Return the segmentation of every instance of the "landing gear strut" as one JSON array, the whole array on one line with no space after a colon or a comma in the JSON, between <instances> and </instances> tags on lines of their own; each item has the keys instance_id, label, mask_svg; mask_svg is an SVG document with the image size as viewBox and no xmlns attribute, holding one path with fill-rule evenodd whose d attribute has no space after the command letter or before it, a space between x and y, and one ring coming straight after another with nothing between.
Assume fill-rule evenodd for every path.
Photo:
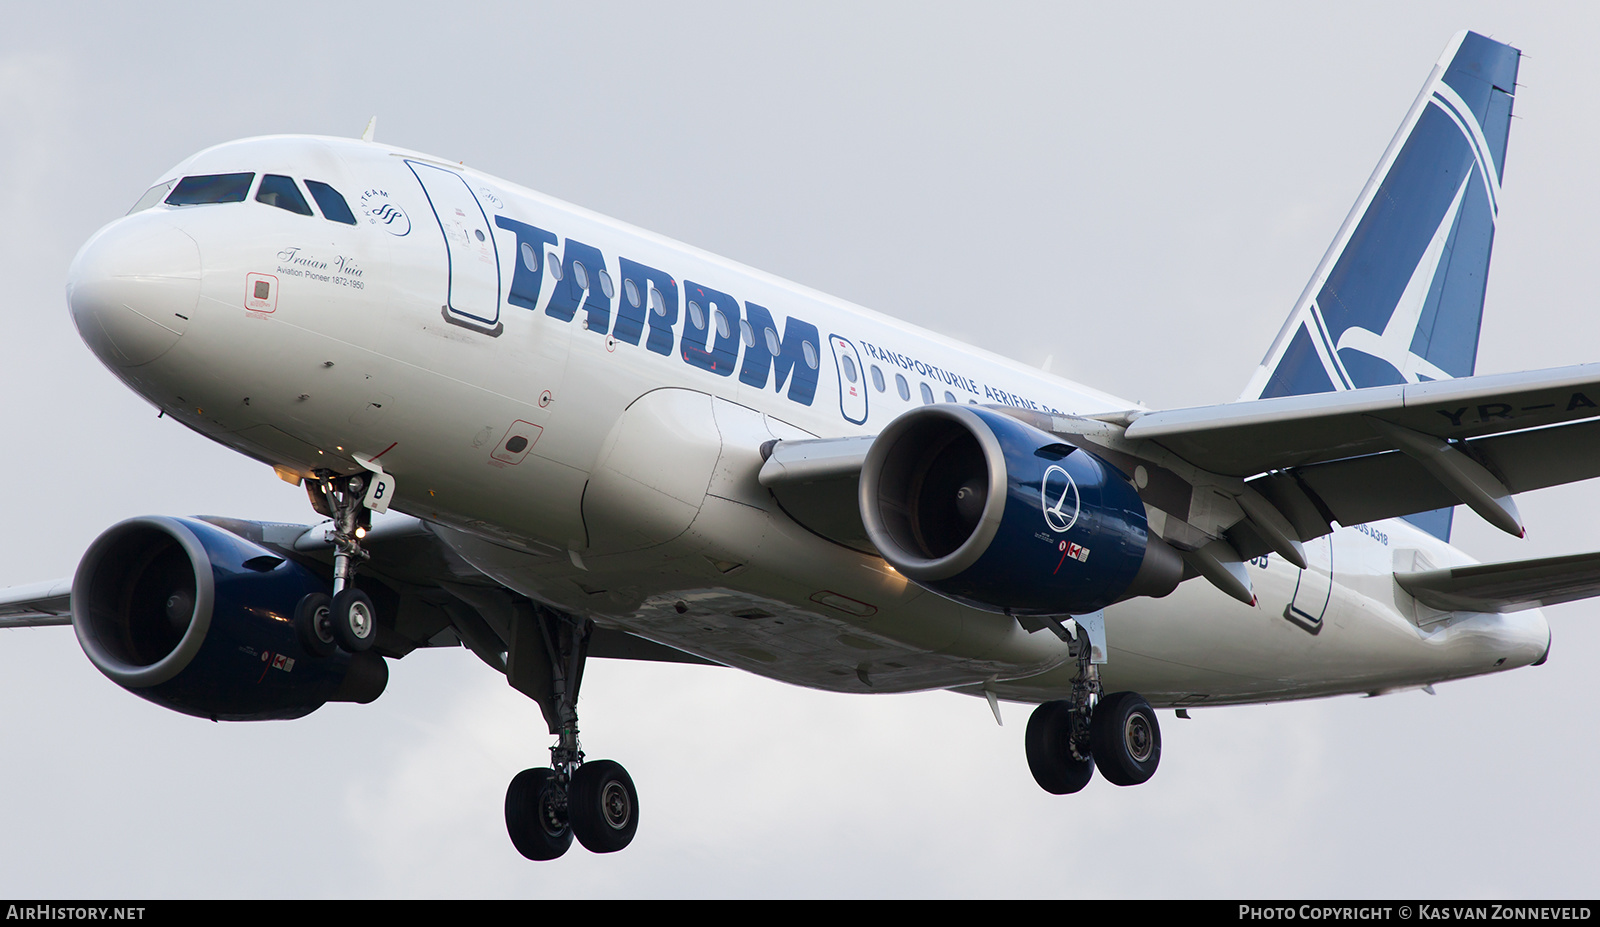
<instances>
[{"instance_id":1,"label":"landing gear strut","mask_svg":"<svg viewBox=\"0 0 1600 927\"><path fill-rule=\"evenodd\" d=\"M517 616L507 668L510 683L536 700L557 743L550 748L551 767L524 770L511 781L505 800L506 825L512 842L525 857L541 861L560 857L570 846L574 835L584 847L595 853L617 852L630 844L638 827L638 796L631 778L621 765L611 760L586 761L579 742L576 706L593 624L537 605L531 614Z\"/></svg>"},{"instance_id":2,"label":"landing gear strut","mask_svg":"<svg viewBox=\"0 0 1600 927\"><path fill-rule=\"evenodd\" d=\"M376 612L371 599L352 584L356 563L370 558L360 542L370 528L371 510L363 502L370 476L364 472L349 476L335 476L330 472L316 471L317 480L306 485L315 507L333 520L334 567L333 594L329 615L329 621L333 635L340 646L352 653L361 652L371 647L376 629Z\"/></svg>"},{"instance_id":3,"label":"landing gear strut","mask_svg":"<svg viewBox=\"0 0 1600 927\"><path fill-rule=\"evenodd\" d=\"M356 564L370 558L360 542L370 528L372 511L365 499L373 476L367 473L341 476L327 470L319 470L304 484L314 510L333 521L332 540L335 552L332 599L319 593L306 596L299 605L294 621L302 642L313 655L330 655L336 645L353 654L368 650L373 644L377 627L376 609L370 597L352 584Z\"/></svg>"},{"instance_id":4,"label":"landing gear strut","mask_svg":"<svg viewBox=\"0 0 1600 927\"><path fill-rule=\"evenodd\" d=\"M1090 660L1091 649L1088 635L1080 631L1070 643L1079 667L1070 698L1040 704L1029 719L1024 745L1031 773L1042 788L1054 794L1076 793L1087 785L1097 767L1107 780L1119 786L1143 784L1155 773L1160 757L1160 730L1154 711L1143 697L1130 691L1103 695L1097 665Z\"/></svg>"}]
</instances>

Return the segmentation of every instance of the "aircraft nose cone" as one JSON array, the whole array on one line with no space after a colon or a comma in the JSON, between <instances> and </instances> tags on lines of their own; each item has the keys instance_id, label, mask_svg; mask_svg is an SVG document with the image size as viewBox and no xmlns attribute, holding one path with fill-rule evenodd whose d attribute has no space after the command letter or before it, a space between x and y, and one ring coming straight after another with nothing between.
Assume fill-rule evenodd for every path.
<instances>
[{"instance_id":1,"label":"aircraft nose cone","mask_svg":"<svg viewBox=\"0 0 1600 927\"><path fill-rule=\"evenodd\" d=\"M81 337L104 363L118 367L131 367L154 361L171 348L182 335L198 302L201 282L201 261L197 241L159 216L141 216L108 226L83 246L70 267L67 290L68 303Z\"/></svg>"}]
</instances>

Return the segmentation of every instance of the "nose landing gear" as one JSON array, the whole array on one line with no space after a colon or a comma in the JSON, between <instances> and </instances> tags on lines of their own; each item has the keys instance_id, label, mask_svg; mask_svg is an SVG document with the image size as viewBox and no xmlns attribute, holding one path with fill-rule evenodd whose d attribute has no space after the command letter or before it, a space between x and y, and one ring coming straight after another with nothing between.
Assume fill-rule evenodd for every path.
<instances>
[{"instance_id":1,"label":"nose landing gear","mask_svg":"<svg viewBox=\"0 0 1600 927\"><path fill-rule=\"evenodd\" d=\"M370 557L360 543L370 528L374 491L382 491L381 511L387 508L387 498L394 480L379 472L343 476L321 469L304 484L313 509L332 520L331 538L334 548L333 596L315 592L304 597L297 607L293 622L302 643L314 656L329 656L339 647L354 655L370 649L376 639L377 611L371 598L352 584L356 564Z\"/></svg>"},{"instance_id":2,"label":"nose landing gear","mask_svg":"<svg viewBox=\"0 0 1600 927\"><path fill-rule=\"evenodd\" d=\"M334 567L333 594L327 617L329 628L337 644L353 654L372 647L377 624L375 607L369 596L352 585L355 565L371 557L359 543L370 529L372 509L365 498L371 488L372 476L366 472L344 477L318 471L317 480L306 482L308 495L317 511L333 520Z\"/></svg>"}]
</instances>

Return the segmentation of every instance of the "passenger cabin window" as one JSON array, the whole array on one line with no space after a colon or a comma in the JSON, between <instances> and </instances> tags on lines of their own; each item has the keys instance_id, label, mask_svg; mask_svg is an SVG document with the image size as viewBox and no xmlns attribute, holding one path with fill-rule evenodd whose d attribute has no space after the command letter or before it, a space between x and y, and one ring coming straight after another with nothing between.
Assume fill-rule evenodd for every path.
<instances>
[{"instance_id":1,"label":"passenger cabin window","mask_svg":"<svg viewBox=\"0 0 1600 927\"><path fill-rule=\"evenodd\" d=\"M305 216L313 215L311 208L291 178L286 176L269 174L264 176L255 198L259 202Z\"/></svg>"},{"instance_id":2,"label":"passenger cabin window","mask_svg":"<svg viewBox=\"0 0 1600 927\"><path fill-rule=\"evenodd\" d=\"M895 376L895 381L898 394L902 400L910 400L910 392L908 384L904 376L897 373Z\"/></svg>"},{"instance_id":3,"label":"passenger cabin window","mask_svg":"<svg viewBox=\"0 0 1600 927\"><path fill-rule=\"evenodd\" d=\"M343 224L356 225L357 221L343 196L327 183L306 179L305 183L325 218Z\"/></svg>"},{"instance_id":4,"label":"passenger cabin window","mask_svg":"<svg viewBox=\"0 0 1600 927\"><path fill-rule=\"evenodd\" d=\"M165 204L179 206L241 202L245 200L254 178L254 173L241 173L205 175L196 175L183 178L166 198Z\"/></svg>"},{"instance_id":5,"label":"passenger cabin window","mask_svg":"<svg viewBox=\"0 0 1600 927\"><path fill-rule=\"evenodd\" d=\"M156 185L144 194L129 211L129 215L152 207L161 202L173 188L176 182L175 178Z\"/></svg>"},{"instance_id":6,"label":"passenger cabin window","mask_svg":"<svg viewBox=\"0 0 1600 927\"><path fill-rule=\"evenodd\" d=\"M923 404L934 404L935 398L932 390L927 383L920 383L920 392Z\"/></svg>"}]
</instances>

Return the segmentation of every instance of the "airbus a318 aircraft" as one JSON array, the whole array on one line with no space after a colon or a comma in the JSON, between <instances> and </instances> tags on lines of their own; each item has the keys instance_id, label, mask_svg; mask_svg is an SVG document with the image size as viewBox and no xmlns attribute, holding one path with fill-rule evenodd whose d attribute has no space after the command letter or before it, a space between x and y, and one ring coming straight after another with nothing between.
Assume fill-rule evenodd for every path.
<instances>
[{"instance_id":1,"label":"airbus a318 aircraft","mask_svg":"<svg viewBox=\"0 0 1600 927\"><path fill-rule=\"evenodd\" d=\"M81 249L69 272L67 302L83 340L124 383L178 421L304 485L318 525L154 516L114 524L89 547L72 579L0 591L0 625L72 624L87 656L109 678L154 703L210 720L293 719L332 701L371 702L385 689L388 662L427 648L465 646L539 705L555 740L550 766L523 771L509 784L504 811L511 843L529 859L624 849L639 824L639 795L623 766L582 753L577 699L589 657L713 663L820 690L867 693L941 689L1032 704L1025 758L1038 784L1053 793L1148 781L1162 757L1158 710L1390 691L1543 662L1551 634L1537 606L1600 594L1600 553L1481 565L1448 544L1457 504L1520 536L1514 493L1600 475L1600 365L1473 377L1520 52L1473 33L1453 38L1238 403L1154 412L449 162L363 140L272 136L216 145L180 163Z\"/></svg>"}]
</instances>

